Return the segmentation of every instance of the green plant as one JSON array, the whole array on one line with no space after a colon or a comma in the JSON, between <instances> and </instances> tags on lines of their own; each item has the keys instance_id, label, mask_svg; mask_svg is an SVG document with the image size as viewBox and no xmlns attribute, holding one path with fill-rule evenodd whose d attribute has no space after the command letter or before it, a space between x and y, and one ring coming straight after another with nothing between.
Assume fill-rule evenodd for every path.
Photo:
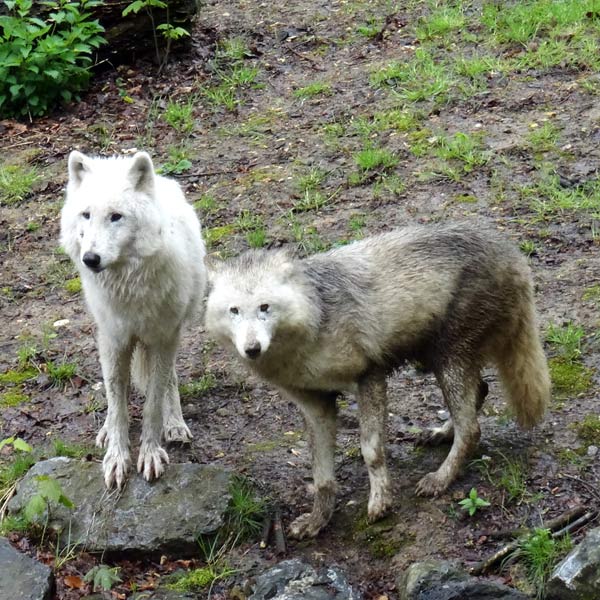
<instances>
[{"instance_id":1,"label":"green plant","mask_svg":"<svg viewBox=\"0 0 600 600\"><path fill-rule=\"evenodd\" d=\"M520 250L528 257L533 256L537 251L536 243L532 240L525 240L519 244Z\"/></svg>"},{"instance_id":2,"label":"green plant","mask_svg":"<svg viewBox=\"0 0 600 600\"><path fill-rule=\"evenodd\" d=\"M355 154L354 159L360 170L365 171L372 171L378 169L385 170L390 169L397 165L398 161L397 157L391 152L382 148L367 148Z\"/></svg>"},{"instance_id":3,"label":"green plant","mask_svg":"<svg viewBox=\"0 0 600 600\"><path fill-rule=\"evenodd\" d=\"M600 416L596 415L586 415L581 422L574 424L574 428L576 429L578 437L587 444L592 444L596 445L600 444Z\"/></svg>"},{"instance_id":4,"label":"green plant","mask_svg":"<svg viewBox=\"0 0 600 600\"><path fill-rule=\"evenodd\" d=\"M180 174L192 168L189 151L184 146L170 146L168 150L168 160L156 171L161 174Z\"/></svg>"},{"instance_id":5,"label":"green plant","mask_svg":"<svg viewBox=\"0 0 600 600\"><path fill-rule=\"evenodd\" d=\"M572 546L569 536L559 539L553 538L550 530L542 528L536 528L533 533L522 541L514 556L525 564L528 579L536 591L536 598L540 600L545 597L546 584L555 564Z\"/></svg>"},{"instance_id":6,"label":"green plant","mask_svg":"<svg viewBox=\"0 0 600 600\"><path fill-rule=\"evenodd\" d=\"M52 383L57 386L64 387L75 375L77 371L77 363L61 362L56 364L52 361L47 361L46 365L49 378Z\"/></svg>"},{"instance_id":7,"label":"green plant","mask_svg":"<svg viewBox=\"0 0 600 600\"><path fill-rule=\"evenodd\" d=\"M14 204L26 198L31 194L33 186L40 178L37 171L34 167L26 167L19 165L4 164L0 166L0 205L9 205ZM2 84L0 81L0 95ZM0 65L0 73L2 68Z\"/></svg>"},{"instance_id":8,"label":"green plant","mask_svg":"<svg viewBox=\"0 0 600 600\"><path fill-rule=\"evenodd\" d=\"M182 384L179 385L179 390L181 398L183 399L200 397L216 387L217 382L215 376L210 372L208 371L197 380Z\"/></svg>"},{"instance_id":9,"label":"green plant","mask_svg":"<svg viewBox=\"0 0 600 600\"><path fill-rule=\"evenodd\" d=\"M23 509L24 515L29 523L34 523L40 520L45 513L48 519L48 511L53 506L61 505L71 509L75 507L70 499L64 495L62 488L56 480L47 475L40 475L35 477L37 488L37 493L32 495Z\"/></svg>"},{"instance_id":10,"label":"green plant","mask_svg":"<svg viewBox=\"0 0 600 600\"><path fill-rule=\"evenodd\" d=\"M466 19L460 6L442 6L426 17L422 17L417 24L416 29L416 35L418 40L429 40L438 37L442 37L454 32L463 28L466 22Z\"/></svg>"},{"instance_id":11,"label":"green plant","mask_svg":"<svg viewBox=\"0 0 600 600\"><path fill-rule=\"evenodd\" d=\"M61 101L70 101L88 85L93 51L107 41L100 35L104 30L97 20L91 19L89 10L102 4L101 0L50 0L44 4L51 10L45 21L32 14L33 0L3 0L8 12L0 17L0 115L5 117L40 116L52 109Z\"/></svg>"},{"instance_id":12,"label":"green plant","mask_svg":"<svg viewBox=\"0 0 600 600\"><path fill-rule=\"evenodd\" d=\"M66 281L64 285L64 289L71 294L75 294L81 292L82 288L82 285L80 277L76 277Z\"/></svg>"},{"instance_id":13,"label":"green plant","mask_svg":"<svg viewBox=\"0 0 600 600\"><path fill-rule=\"evenodd\" d=\"M476 512L482 508L490 506L489 502L478 496L477 488L471 488L468 496L462 500L458 502L462 509L468 512L469 516L473 516Z\"/></svg>"},{"instance_id":14,"label":"green plant","mask_svg":"<svg viewBox=\"0 0 600 600\"><path fill-rule=\"evenodd\" d=\"M153 37L159 74L167 63L171 48L172 42L186 36L191 35L185 28L173 26L170 19L169 6L169 2L160 0L135 0L127 5L122 12L122 16L125 17L131 12L135 14L142 10L146 11L151 21L153 33ZM157 26L154 17L153 9L164 9L166 12L166 22ZM162 58L160 46L157 33L160 33L165 41L165 45Z\"/></svg>"},{"instance_id":15,"label":"green plant","mask_svg":"<svg viewBox=\"0 0 600 600\"><path fill-rule=\"evenodd\" d=\"M330 95L333 93L331 84L326 82L322 82L318 81L297 89L293 92L295 97L301 99L307 99L312 98L319 95Z\"/></svg>"},{"instance_id":16,"label":"green plant","mask_svg":"<svg viewBox=\"0 0 600 600\"><path fill-rule=\"evenodd\" d=\"M229 490L231 496L226 515L226 527L239 541L254 537L260 532L266 509L265 501L258 497L254 488L246 478L239 476L232 478Z\"/></svg>"},{"instance_id":17,"label":"green plant","mask_svg":"<svg viewBox=\"0 0 600 600\"><path fill-rule=\"evenodd\" d=\"M581 325L577 325L571 322L559 326L551 323L546 332L546 339L557 351L564 359L571 362L580 358L581 354L581 345L585 335L585 330Z\"/></svg>"},{"instance_id":18,"label":"green plant","mask_svg":"<svg viewBox=\"0 0 600 600\"><path fill-rule=\"evenodd\" d=\"M537 152L546 152L555 149L559 138L560 130L556 125L548 121L540 127L533 128L527 137L528 144L532 151Z\"/></svg>"},{"instance_id":19,"label":"green plant","mask_svg":"<svg viewBox=\"0 0 600 600\"><path fill-rule=\"evenodd\" d=\"M83 579L87 583L92 583L93 591L110 591L114 585L122 581L119 575L120 567L110 567L101 563L100 565L95 566L87 572Z\"/></svg>"},{"instance_id":20,"label":"green plant","mask_svg":"<svg viewBox=\"0 0 600 600\"><path fill-rule=\"evenodd\" d=\"M162 118L172 127L177 131L181 133L190 133L194 127L194 120L193 115L194 105L193 101L183 102L179 102L169 101Z\"/></svg>"}]
</instances>

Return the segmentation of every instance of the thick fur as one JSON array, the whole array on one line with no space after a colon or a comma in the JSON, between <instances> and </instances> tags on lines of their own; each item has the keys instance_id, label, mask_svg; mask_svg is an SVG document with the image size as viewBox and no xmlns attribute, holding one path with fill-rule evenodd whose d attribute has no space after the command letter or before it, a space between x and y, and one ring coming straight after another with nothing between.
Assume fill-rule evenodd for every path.
<instances>
[{"instance_id":1,"label":"thick fur","mask_svg":"<svg viewBox=\"0 0 600 600\"><path fill-rule=\"evenodd\" d=\"M252 251L215 268L209 275L212 287L207 301L206 324L209 332L220 342L236 350L245 364L296 402L304 414L312 441L315 496L313 511L296 519L290 530L295 537L315 536L328 521L334 509L335 395L346 390L357 394L361 429L361 449L370 477L369 517L374 520L390 508L391 494L385 459L386 375L407 360L415 360L435 374L453 419L443 428L432 431L426 440L433 443L454 439L449 455L437 471L426 475L417 485L417 494L436 495L444 491L456 476L463 461L478 443L480 432L476 416L488 389L480 375L484 365L497 365L511 406L519 423L529 428L543 417L551 392L546 360L538 336L530 269L518 250L495 234L465 225L408 227L379 235L302 260L293 259L282 251Z\"/></svg>"},{"instance_id":2,"label":"thick fur","mask_svg":"<svg viewBox=\"0 0 600 600\"><path fill-rule=\"evenodd\" d=\"M168 441L186 441L192 436L182 417L175 368L175 358L183 323L194 315L205 292L206 276L203 262L205 253L199 221L176 182L156 175L150 157L145 153L137 153L131 158L89 158L74 150L69 157L69 178L65 203L61 218L61 243L79 270L86 300L98 327L98 344L108 406L106 420L95 442L106 449L103 466L106 485L122 488L130 465L127 399L131 373L136 386L146 395L139 457L137 467L147 480L160 477L169 456L161 446L161 435Z\"/></svg>"}]
</instances>

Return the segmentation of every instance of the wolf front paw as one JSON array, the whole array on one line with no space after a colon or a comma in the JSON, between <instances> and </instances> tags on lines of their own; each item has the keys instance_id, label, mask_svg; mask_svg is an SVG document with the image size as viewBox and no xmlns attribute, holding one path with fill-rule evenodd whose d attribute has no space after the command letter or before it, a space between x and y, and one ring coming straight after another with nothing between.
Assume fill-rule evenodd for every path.
<instances>
[{"instance_id":1,"label":"wolf front paw","mask_svg":"<svg viewBox=\"0 0 600 600\"><path fill-rule=\"evenodd\" d=\"M289 537L298 540L315 537L327 523L327 522L322 519L315 517L313 513L304 513L294 520L289 527L288 533Z\"/></svg>"},{"instance_id":2,"label":"wolf front paw","mask_svg":"<svg viewBox=\"0 0 600 600\"><path fill-rule=\"evenodd\" d=\"M416 441L416 446L437 446L441 444L451 442L454 437L454 432L453 427L440 427L429 429L420 434Z\"/></svg>"},{"instance_id":3,"label":"wolf front paw","mask_svg":"<svg viewBox=\"0 0 600 600\"><path fill-rule=\"evenodd\" d=\"M174 419L170 419L165 422L163 429L163 434L164 438L167 443L178 442L186 443L191 441L193 437L192 433L183 420Z\"/></svg>"},{"instance_id":4,"label":"wolf front paw","mask_svg":"<svg viewBox=\"0 0 600 600\"><path fill-rule=\"evenodd\" d=\"M416 494L419 496L431 496L436 497L445 491L450 483L447 479L438 474L438 472L433 472L426 475L417 483L416 490Z\"/></svg>"},{"instance_id":5,"label":"wolf front paw","mask_svg":"<svg viewBox=\"0 0 600 600\"><path fill-rule=\"evenodd\" d=\"M127 478L127 474L131 465L131 461L129 451L118 447L109 447L103 459L103 470L106 487L110 489L114 487L121 490Z\"/></svg>"},{"instance_id":6,"label":"wolf front paw","mask_svg":"<svg viewBox=\"0 0 600 600\"><path fill-rule=\"evenodd\" d=\"M151 481L160 477L164 471L164 465L169 463L169 459L165 450L159 444L142 442L137 463L137 471L142 474L147 481Z\"/></svg>"},{"instance_id":7,"label":"wolf front paw","mask_svg":"<svg viewBox=\"0 0 600 600\"><path fill-rule=\"evenodd\" d=\"M388 488L383 488L383 489L372 491L368 503L368 520L371 524L383 517L389 510L392 504L392 500L391 493Z\"/></svg>"}]
</instances>

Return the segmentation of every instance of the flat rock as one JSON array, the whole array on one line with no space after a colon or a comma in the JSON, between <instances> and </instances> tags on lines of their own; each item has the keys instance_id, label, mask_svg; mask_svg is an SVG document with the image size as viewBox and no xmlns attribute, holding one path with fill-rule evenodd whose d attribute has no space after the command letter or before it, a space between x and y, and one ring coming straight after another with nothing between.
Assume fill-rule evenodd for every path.
<instances>
[{"instance_id":1,"label":"flat rock","mask_svg":"<svg viewBox=\"0 0 600 600\"><path fill-rule=\"evenodd\" d=\"M566 557L554 570L548 583L547 596L548 600L595 600L600 598L600 528L596 528L589 531L580 544L569 553Z\"/></svg>"},{"instance_id":2,"label":"flat rock","mask_svg":"<svg viewBox=\"0 0 600 600\"><path fill-rule=\"evenodd\" d=\"M54 578L50 568L26 555L19 552L11 545L7 539L0 537L0 598L14 600L49 600L52 596L54 585Z\"/></svg>"},{"instance_id":3,"label":"flat rock","mask_svg":"<svg viewBox=\"0 0 600 600\"><path fill-rule=\"evenodd\" d=\"M140 552L152 554L176 552L179 556L197 550L197 536L214 534L222 524L230 497L229 489L230 473L217 467L192 464L170 464L162 477L151 484L132 472L125 488L121 492L105 490L101 464L59 457L36 463L22 481L9 505L9 511L14 512L21 510L32 496L37 493L37 476L48 475L59 483L65 496L74 503L75 508L70 510L63 506L52 507L49 517L50 528L61 533L60 540L71 542L90 552Z\"/></svg>"},{"instance_id":4,"label":"flat rock","mask_svg":"<svg viewBox=\"0 0 600 600\"><path fill-rule=\"evenodd\" d=\"M281 562L257 577L253 593L247 600L361 600L362 596L349 585L343 572L334 567L324 567L316 569L299 559L292 559Z\"/></svg>"},{"instance_id":5,"label":"flat rock","mask_svg":"<svg viewBox=\"0 0 600 600\"><path fill-rule=\"evenodd\" d=\"M444 561L432 559L410 565L397 579L397 587L400 600L527 600L528 596L512 588L493 581L472 577L457 564L450 561Z\"/></svg>"}]
</instances>

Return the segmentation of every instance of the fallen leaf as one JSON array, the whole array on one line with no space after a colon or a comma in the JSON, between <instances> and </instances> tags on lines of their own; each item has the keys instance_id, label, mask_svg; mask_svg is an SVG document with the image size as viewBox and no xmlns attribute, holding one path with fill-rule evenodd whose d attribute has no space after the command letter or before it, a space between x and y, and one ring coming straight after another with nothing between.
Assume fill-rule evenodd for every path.
<instances>
[{"instance_id":1,"label":"fallen leaf","mask_svg":"<svg viewBox=\"0 0 600 600\"><path fill-rule=\"evenodd\" d=\"M86 586L86 584L81 577L74 575L68 575L63 578L63 580L66 586L72 589L84 589Z\"/></svg>"}]
</instances>

